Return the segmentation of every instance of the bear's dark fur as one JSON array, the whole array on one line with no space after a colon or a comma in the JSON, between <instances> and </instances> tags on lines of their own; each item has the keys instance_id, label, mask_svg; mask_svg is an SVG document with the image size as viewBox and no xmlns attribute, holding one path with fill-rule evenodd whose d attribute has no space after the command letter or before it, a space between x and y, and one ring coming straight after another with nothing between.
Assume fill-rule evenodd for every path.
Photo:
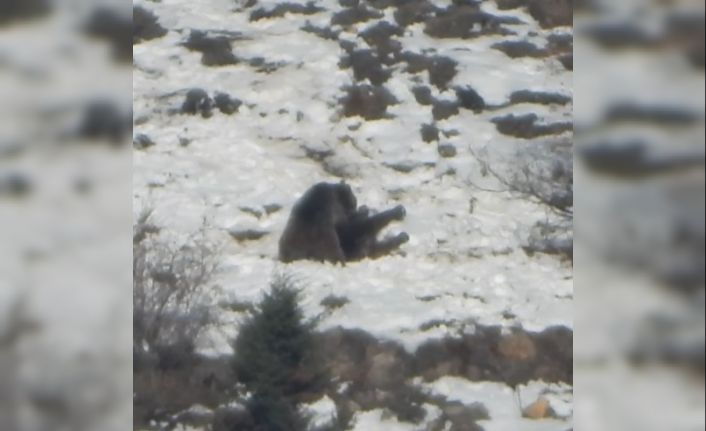
<instances>
[{"instance_id":1,"label":"bear's dark fur","mask_svg":"<svg viewBox=\"0 0 706 431\"><path fill-rule=\"evenodd\" d=\"M279 243L279 257L281 261L286 262L303 259L334 262L344 262L346 259L337 234L337 228L348 220L351 215L355 213L357 205L356 199L350 187L344 183L318 183L310 188L296 203L293 208L287 225Z\"/></svg>"},{"instance_id":2,"label":"bear's dark fur","mask_svg":"<svg viewBox=\"0 0 706 431\"><path fill-rule=\"evenodd\" d=\"M361 260L365 258L377 258L390 253L409 240L409 236L403 232L395 236L386 238L380 241L376 238L379 232L387 226L390 222L403 220L406 214L405 208L399 205L391 209L373 215L369 215L369 210L364 206L351 216L346 224L339 225L337 232L347 261Z\"/></svg>"},{"instance_id":3,"label":"bear's dark fur","mask_svg":"<svg viewBox=\"0 0 706 431\"><path fill-rule=\"evenodd\" d=\"M289 262L304 259L340 263L368 258L376 258L391 252L410 239L405 232L378 242L377 235L391 221L404 219L405 209L401 206L372 215L366 207L357 208L357 201L349 185L342 183L319 183L311 187L295 204L284 232L279 240L279 259L284 262Z\"/></svg>"}]
</instances>

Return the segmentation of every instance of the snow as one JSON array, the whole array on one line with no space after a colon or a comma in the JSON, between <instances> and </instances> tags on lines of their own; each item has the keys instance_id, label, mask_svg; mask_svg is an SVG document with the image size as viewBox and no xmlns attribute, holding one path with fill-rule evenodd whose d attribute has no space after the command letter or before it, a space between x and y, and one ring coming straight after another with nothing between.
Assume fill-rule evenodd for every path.
<instances>
[{"instance_id":1,"label":"snow","mask_svg":"<svg viewBox=\"0 0 706 431\"><path fill-rule=\"evenodd\" d=\"M400 422L396 419L392 417L388 417L383 410L379 409L362 412L356 414L353 419L354 426L350 431L364 431L375 430L398 431L417 431L420 427L417 425Z\"/></svg>"},{"instance_id":2,"label":"snow","mask_svg":"<svg viewBox=\"0 0 706 431\"><path fill-rule=\"evenodd\" d=\"M456 144L460 154L451 161L440 160L433 145L422 143L417 130L429 119L410 94L412 85L407 74L395 74L387 85L402 102L389 110L398 117L390 120L360 122L352 118L336 122L336 103L341 87L351 81L350 72L336 67L341 52L336 43L278 26L288 20L273 20L268 27L244 21L241 14L226 14L225 2L181 2L176 0L150 5L164 23L180 28L207 28L239 31L246 40L233 42L235 54L287 64L272 74L257 73L246 65L211 68L200 65L197 55L175 45L174 34L135 46L134 94L136 115L148 115L149 121L136 127L136 132L148 134L158 145L134 154L135 212L148 205L155 208L156 223L179 232L194 232L205 219L223 232L226 245L223 270L217 281L230 296L256 301L275 271L291 272L305 287L305 307L312 316L320 313L319 301L332 292L349 298L351 303L322 322L323 328L338 326L361 328L381 337L398 340L411 350L426 339L446 334L419 332L420 325L433 319L460 320L486 325L520 325L534 331L553 325L571 326L572 271L549 256L528 257L518 248L530 223L547 216L540 206L508 194L473 190L467 179L477 179L476 165L466 148L480 148L500 159L515 146L513 140L500 136L486 119L466 111L443 122L444 129L457 129L460 135L448 141ZM283 265L276 263L277 240L293 203L314 181L335 180L315 162L305 158L300 146L321 144L345 153L345 160L360 175L349 180L360 202L377 209L402 203L407 209L408 219L391 230L408 232L412 238L401 256L351 264L343 267L306 262ZM418 52L431 46L457 60L461 69L454 82L473 85L489 102L505 102L512 91L529 88L570 93L569 73L548 73L544 60L515 61L488 47L494 37L483 37L473 43L445 40L440 43L413 27L401 40L406 48ZM228 92L244 101L246 107L233 117L217 113L211 118L165 115L167 108L179 107L180 97L160 97L196 86ZM456 176L441 175L437 169L422 166L406 174L387 169L381 164L406 161L447 163L456 169ZM260 241L240 244L228 241L227 230L241 228L261 229L271 233ZM257 218L238 209L272 203L282 204L282 211ZM517 316L515 322L503 319L506 310ZM187 137L192 143L182 148L178 138ZM418 301L421 296L437 296L433 302ZM476 198L474 212L469 214L469 199ZM355 122L361 125L356 131L345 126ZM297 123L295 110L303 113L303 120Z\"/></svg>"},{"instance_id":3,"label":"snow","mask_svg":"<svg viewBox=\"0 0 706 431\"><path fill-rule=\"evenodd\" d=\"M153 136L159 147L146 153L135 152L135 207L154 206L155 223L176 231L192 232L202 224L204 217L225 234L233 227L258 228L272 233L259 242L241 244L227 243L223 269L217 282L244 300L257 300L274 270L291 273L305 285L305 303L312 316L319 312L318 302L333 291L351 300L351 305L334 314L323 325L361 328L380 336L404 342L411 350L427 337L416 328L427 321L443 317L447 319L470 319L480 324L521 324L529 330L539 330L552 325L571 325L572 271L550 256L537 256L530 259L518 247L529 220L545 216L538 206L503 193L473 192L468 186L448 177L435 177L426 168L406 175L381 169L379 164L367 163L359 167L361 172L372 171L378 174L349 180L360 201L376 209L402 203L407 209L407 219L392 231L405 230L412 238L404 248L407 255L349 264L345 267L306 262L283 265L275 262L278 234L285 225L289 209L299 195L315 181L333 179L322 174L314 162L293 158L279 149L284 143L264 142L240 129L228 129L225 123L234 120L217 115L208 120L185 118L193 144L184 149L175 143L178 130L163 128ZM255 203L280 203L284 209L259 219L238 209ZM519 321L509 323L500 316L510 310ZM432 303L422 302L416 298L431 295L440 297ZM473 215L467 213L471 196L477 199ZM147 186L157 175L161 180L156 188ZM247 129L247 114L238 114ZM390 198L391 190L401 197L396 200ZM225 138L220 130L233 130Z\"/></svg>"},{"instance_id":4,"label":"snow","mask_svg":"<svg viewBox=\"0 0 706 431\"><path fill-rule=\"evenodd\" d=\"M544 419L540 420L526 419L522 417L518 396L513 389L502 383L486 382L473 382L460 378L447 376L430 383L421 386L434 395L441 395L452 401L459 401L466 405L480 403L488 409L490 420L478 421L485 430L502 431L529 431L533 430L554 431L563 431L572 426L563 419ZM535 401L541 396L547 399L558 418L569 418L573 415L572 408L573 393L570 386L563 384L547 384L538 380L519 387L519 399L523 408Z\"/></svg>"},{"instance_id":5,"label":"snow","mask_svg":"<svg viewBox=\"0 0 706 431\"><path fill-rule=\"evenodd\" d=\"M311 418L309 425L311 429L316 429L333 424L336 418L337 412L335 403L327 395L318 400L308 405L303 406L302 410Z\"/></svg>"}]
</instances>

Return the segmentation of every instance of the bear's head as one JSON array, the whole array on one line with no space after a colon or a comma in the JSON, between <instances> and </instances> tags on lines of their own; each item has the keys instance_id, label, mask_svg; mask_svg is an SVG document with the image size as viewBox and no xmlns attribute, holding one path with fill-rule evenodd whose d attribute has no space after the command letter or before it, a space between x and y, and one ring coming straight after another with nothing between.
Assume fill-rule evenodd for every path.
<instances>
[{"instance_id":1,"label":"bear's head","mask_svg":"<svg viewBox=\"0 0 706 431\"><path fill-rule=\"evenodd\" d=\"M353 193L352 189L349 185L342 181L336 185L336 194L338 198L338 202L340 203L346 214L351 214L355 212L357 208L357 199Z\"/></svg>"}]
</instances>

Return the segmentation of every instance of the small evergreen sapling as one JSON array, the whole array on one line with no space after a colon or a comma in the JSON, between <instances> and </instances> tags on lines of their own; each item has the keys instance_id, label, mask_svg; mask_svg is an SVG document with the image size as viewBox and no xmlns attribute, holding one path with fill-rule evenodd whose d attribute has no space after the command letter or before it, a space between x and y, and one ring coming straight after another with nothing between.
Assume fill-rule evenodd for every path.
<instances>
[{"instance_id":1,"label":"small evergreen sapling","mask_svg":"<svg viewBox=\"0 0 706 431\"><path fill-rule=\"evenodd\" d=\"M272 283L271 289L264 297L254 315L244 323L234 344L235 355L234 367L240 381L251 395L247 404L249 411L257 425L269 431L297 431L306 428L307 420L298 412L299 396L317 391L325 381L316 340L313 332L315 324L306 320L299 304L300 291L292 287L288 279L279 279Z\"/></svg>"}]
</instances>

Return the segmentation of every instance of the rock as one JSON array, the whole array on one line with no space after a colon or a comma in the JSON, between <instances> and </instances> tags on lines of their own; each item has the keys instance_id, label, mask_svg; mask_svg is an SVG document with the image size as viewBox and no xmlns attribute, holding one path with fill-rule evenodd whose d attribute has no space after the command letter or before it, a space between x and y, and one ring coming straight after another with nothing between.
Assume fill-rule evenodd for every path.
<instances>
[{"instance_id":1,"label":"rock","mask_svg":"<svg viewBox=\"0 0 706 431\"><path fill-rule=\"evenodd\" d=\"M323 142L306 142L301 145L301 148L304 152L307 157L317 162L321 162L335 154L335 151L327 144Z\"/></svg>"},{"instance_id":2,"label":"rock","mask_svg":"<svg viewBox=\"0 0 706 431\"><path fill-rule=\"evenodd\" d=\"M304 5L303 4L282 2L283 3L277 3L276 6L270 9L260 8L253 11L250 16L250 21L257 21L262 19L281 18L288 14L292 14L311 15L323 11L324 9L318 6L313 2L309 2Z\"/></svg>"},{"instance_id":3,"label":"rock","mask_svg":"<svg viewBox=\"0 0 706 431\"><path fill-rule=\"evenodd\" d=\"M545 57L548 54L547 51L527 41L504 41L493 44L491 47L502 52L512 58L528 57L537 58Z\"/></svg>"},{"instance_id":4,"label":"rock","mask_svg":"<svg viewBox=\"0 0 706 431\"><path fill-rule=\"evenodd\" d=\"M123 143L123 140L130 131L132 127L132 115L128 113L123 113L116 105L109 101L105 100L91 102L86 108L83 115L83 119L78 130L78 135L83 138L93 140L97 140L106 139L117 145Z\"/></svg>"},{"instance_id":5,"label":"rock","mask_svg":"<svg viewBox=\"0 0 706 431\"><path fill-rule=\"evenodd\" d=\"M371 387L380 388L389 387L404 379L404 375L401 371L401 364L396 354L391 351L382 351L369 358L370 365L366 380Z\"/></svg>"},{"instance_id":6,"label":"rock","mask_svg":"<svg viewBox=\"0 0 706 431\"><path fill-rule=\"evenodd\" d=\"M404 51L400 55L401 60L407 63L407 68L404 70L407 72L413 74L419 73L428 69L431 63L431 58L424 55L408 51Z\"/></svg>"},{"instance_id":7,"label":"rock","mask_svg":"<svg viewBox=\"0 0 706 431\"><path fill-rule=\"evenodd\" d=\"M351 163L350 158L342 154L338 154L334 153L329 157L324 158L321 162L322 167L325 172L335 177L344 179L357 177L360 173L360 165L356 163Z\"/></svg>"},{"instance_id":8,"label":"rock","mask_svg":"<svg viewBox=\"0 0 706 431\"><path fill-rule=\"evenodd\" d=\"M248 60L248 64L252 67L259 73L269 74L277 70L285 64L281 62L268 62L265 58L261 57L255 57Z\"/></svg>"},{"instance_id":9,"label":"rock","mask_svg":"<svg viewBox=\"0 0 706 431\"><path fill-rule=\"evenodd\" d=\"M339 101L343 106L343 115L347 117L359 116L367 120L381 119L387 117L387 107L398 103L395 97L385 88L381 86L371 86L366 84L364 85L355 85L344 88L346 95Z\"/></svg>"},{"instance_id":10,"label":"rock","mask_svg":"<svg viewBox=\"0 0 706 431\"><path fill-rule=\"evenodd\" d=\"M414 371L426 381L434 380L445 375L463 376L471 381L493 381L504 382L512 386L534 380L543 380L547 382L571 382L573 378L573 335L570 329L563 327L554 327L538 333L520 331L514 336L503 335L500 327L488 327L476 326L474 334L466 334L460 339L431 340L422 344L414 354ZM499 346L504 338L502 350ZM528 337L531 342L524 338Z\"/></svg>"},{"instance_id":11,"label":"rock","mask_svg":"<svg viewBox=\"0 0 706 431\"><path fill-rule=\"evenodd\" d=\"M433 105L432 110L432 115L435 121L439 121L450 117L459 114L459 109L458 105L456 101L436 100Z\"/></svg>"},{"instance_id":12,"label":"rock","mask_svg":"<svg viewBox=\"0 0 706 431\"><path fill-rule=\"evenodd\" d=\"M686 10L683 12L675 12L666 19L667 33L670 40L681 49L692 67L702 72L706 64L705 31L704 18L704 14L695 14Z\"/></svg>"},{"instance_id":13,"label":"rock","mask_svg":"<svg viewBox=\"0 0 706 431\"><path fill-rule=\"evenodd\" d=\"M403 382L399 382L393 387L386 391L380 390L375 390L375 403L372 407L382 408L383 414L392 417L396 417L397 421L409 423L419 424L424 420L427 415L427 411L423 407L426 397L418 387Z\"/></svg>"},{"instance_id":14,"label":"rock","mask_svg":"<svg viewBox=\"0 0 706 431\"><path fill-rule=\"evenodd\" d=\"M452 144L448 143L443 143L445 144L439 144L438 148L438 152L440 156L446 158L450 158L456 156L457 152L457 151L456 147Z\"/></svg>"},{"instance_id":15,"label":"rock","mask_svg":"<svg viewBox=\"0 0 706 431\"><path fill-rule=\"evenodd\" d=\"M432 93L430 88L426 86L415 86L412 90L413 96L414 94L415 99L420 105L427 106L432 104L434 100Z\"/></svg>"},{"instance_id":16,"label":"rock","mask_svg":"<svg viewBox=\"0 0 706 431\"><path fill-rule=\"evenodd\" d=\"M368 80L374 85L380 85L387 81L391 75L391 71L383 67L377 55L371 50L368 49L364 50L356 50L350 53L347 60L343 65L350 65L353 69L355 80L360 81Z\"/></svg>"},{"instance_id":17,"label":"rock","mask_svg":"<svg viewBox=\"0 0 706 431\"><path fill-rule=\"evenodd\" d=\"M452 358L438 363L433 367L428 369L423 373L423 377L425 381L432 381L436 380L445 376L453 375L457 375L462 372L463 368L462 360L458 358Z\"/></svg>"},{"instance_id":18,"label":"rock","mask_svg":"<svg viewBox=\"0 0 706 431\"><path fill-rule=\"evenodd\" d=\"M442 340L430 340L419 347L415 353L415 371L420 374L425 381L434 381L441 377L449 375L461 375L464 368L464 361L467 360L464 349L460 346L461 342L446 339Z\"/></svg>"},{"instance_id":19,"label":"rock","mask_svg":"<svg viewBox=\"0 0 706 431\"><path fill-rule=\"evenodd\" d=\"M459 106L465 109L469 109L475 113L480 113L486 106L484 99L472 88L467 86L465 87L456 87L455 91L459 102Z\"/></svg>"},{"instance_id":20,"label":"rock","mask_svg":"<svg viewBox=\"0 0 706 431\"><path fill-rule=\"evenodd\" d=\"M526 333L517 333L502 337L498 345L498 350L503 357L512 361L531 361L536 357L537 351L533 341Z\"/></svg>"},{"instance_id":21,"label":"rock","mask_svg":"<svg viewBox=\"0 0 706 431\"><path fill-rule=\"evenodd\" d=\"M239 61L232 51L231 43L231 39L223 36L208 36L206 32L196 30L192 30L186 42L182 45L190 50L202 52L202 64L209 66L224 66L238 63Z\"/></svg>"},{"instance_id":22,"label":"rock","mask_svg":"<svg viewBox=\"0 0 706 431\"><path fill-rule=\"evenodd\" d=\"M649 151L650 143L639 140L621 142L601 141L585 145L578 154L581 156L582 161L588 168L597 173L618 177L633 178L664 174L666 172L673 172L703 166L705 162L703 153L665 154L656 155Z\"/></svg>"},{"instance_id":23,"label":"rock","mask_svg":"<svg viewBox=\"0 0 706 431\"><path fill-rule=\"evenodd\" d=\"M444 137L449 138L455 137L460 135L460 133L458 130L454 129L450 129L448 130L443 130L442 132L444 136Z\"/></svg>"},{"instance_id":24,"label":"rock","mask_svg":"<svg viewBox=\"0 0 706 431\"><path fill-rule=\"evenodd\" d=\"M402 36L404 33L403 29L386 21L380 21L376 24L367 28L359 34L367 44L375 49L380 60L387 65L393 64L397 61L397 57L400 52L402 47L401 43L393 38L393 36Z\"/></svg>"},{"instance_id":25,"label":"rock","mask_svg":"<svg viewBox=\"0 0 706 431\"><path fill-rule=\"evenodd\" d=\"M532 139L543 136L552 135L557 135L573 130L573 123L569 122L546 124L537 124L538 115L531 113L529 114L519 115L509 114L505 116L493 118L491 121L496 124L497 130L501 133L509 136L526 139Z\"/></svg>"},{"instance_id":26,"label":"rock","mask_svg":"<svg viewBox=\"0 0 706 431\"><path fill-rule=\"evenodd\" d=\"M367 3L374 8L378 10L383 10L396 6L397 3L399 3L399 0L365 0L365 3Z\"/></svg>"},{"instance_id":27,"label":"rock","mask_svg":"<svg viewBox=\"0 0 706 431\"><path fill-rule=\"evenodd\" d=\"M238 209L243 212L251 215L257 218L261 218L263 214L263 212L259 207L247 206L240 206Z\"/></svg>"},{"instance_id":28,"label":"rock","mask_svg":"<svg viewBox=\"0 0 706 431\"><path fill-rule=\"evenodd\" d=\"M603 7L600 3L600 0L574 0L574 13L600 13Z\"/></svg>"},{"instance_id":29,"label":"rock","mask_svg":"<svg viewBox=\"0 0 706 431\"><path fill-rule=\"evenodd\" d=\"M151 147L155 145L154 141L148 136L144 134L138 134L133 140L133 147L137 149L145 149Z\"/></svg>"},{"instance_id":30,"label":"rock","mask_svg":"<svg viewBox=\"0 0 706 431\"><path fill-rule=\"evenodd\" d=\"M322 333L320 340L322 349L329 353L326 358L326 365L331 374L337 381L350 382L355 389L356 397L352 399L365 409L371 405L376 397L376 390L393 390L401 387L411 371L410 357L401 346L394 343L387 343L379 341L369 334L359 330L347 330L340 328L335 328ZM346 397L350 399L351 393L346 393Z\"/></svg>"},{"instance_id":31,"label":"rock","mask_svg":"<svg viewBox=\"0 0 706 431\"><path fill-rule=\"evenodd\" d=\"M510 104L528 103L531 104L554 105L566 105L572 101L572 97L557 93L539 92L528 90L514 91L510 97Z\"/></svg>"},{"instance_id":32,"label":"rock","mask_svg":"<svg viewBox=\"0 0 706 431\"><path fill-rule=\"evenodd\" d=\"M664 127L686 127L698 125L702 120L701 115L698 113L689 109L682 109L666 106L653 106L629 103L619 103L608 107L604 117L606 123L626 123L631 124L642 123Z\"/></svg>"},{"instance_id":33,"label":"rock","mask_svg":"<svg viewBox=\"0 0 706 431\"><path fill-rule=\"evenodd\" d=\"M480 428L474 423L480 420L488 420L490 417L488 410L483 404L477 402L469 405L465 405L457 401L450 402L442 406L442 410L444 414L456 429L464 429L459 427L472 424L476 426L475 428L470 428L468 429L480 430Z\"/></svg>"},{"instance_id":34,"label":"rock","mask_svg":"<svg viewBox=\"0 0 706 431\"><path fill-rule=\"evenodd\" d=\"M132 17L117 10L106 7L98 7L90 16L85 26L85 33L91 36L108 41L112 47L114 60L118 62L133 62L132 51L131 34L133 34L133 26Z\"/></svg>"},{"instance_id":35,"label":"rock","mask_svg":"<svg viewBox=\"0 0 706 431\"><path fill-rule=\"evenodd\" d=\"M302 31L314 34L321 38L325 40L337 40L339 36L339 32L333 30L329 27L319 27L315 26L308 22L303 26L301 28Z\"/></svg>"},{"instance_id":36,"label":"rock","mask_svg":"<svg viewBox=\"0 0 706 431\"><path fill-rule=\"evenodd\" d=\"M0 5L0 26L8 24L16 20L23 20L40 18L44 17L52 11L53 2L50 0L5 0Z\"/></svg>"},{"instance_id":37,"label":"rock","mask_svg":"<svg viewBox=\"0 0 706 431\"><path fill-rule=\"evenodd\" d=\"M537 400L525 408L522 413L523 417L536 420L541 419L551 418L556 416L547 399L541 396Z\"/></svg>"},{"instance_id":38,"label":"rock","mask_svg":"<svg viewBox=\"0 0 706 431\"><path fill-rule=\"evenodd\" d=\"M273 203L269 204L265 204L263 207L267 215L273 214L273 213L277 212L282 209L282 205L276 203Z\"/></svg>"},{"instance_id":39,"label":"rock","mask_svg":"<svg viewBox=\"0 0 706 431\"><path fill-rule=\"evenodd\" d=\"M431 61L428 66L429 80L430 84L436 86L439 90L443 90L447 88L447 84L454 78L457 72L456 67L458 63L454 60L450 58L441 56L438 56L431 59Z\"/></svg>"},{"instance_id":40,"label":"rock","mask_svg":"<svg viewBox=\"0 0 706 431\"><path fill-rule=\"evenodd\" d=\"M454 38L467 39L492 34L498 34L503 35L514 34L510 30L504 29L500 24L518 24L522 22L518 19L513 17L508 17L496 16L479 10L477 6L471 5L452 5L444 10L437 11L435 15L426 20L424 30L426 34L434 38Z\"/></svg>"},{"instance_id":41,"label":"rock","mask_svg":"<svg viewBox=\"0 0 706 431\"><path fill-rule=\"evenodd\" d=\"M573 0L528 0L528 10L531 16L544 28L553 28L561 26L573 26Z\"/></svg>"},{"instance_id":42,"label":"rock","mask_svg":"<svg viewBox=\"0 0 706 431\"><path fill-rule=\"evenodd\" d=\"M347 8L351 8L356 7L360 4L360 0L339 0L338 2L342 7Z\"/></svg>"},{"instance_id":43,"label":"rock","mask_svg":"<svg viewBox=\"0 0 706 431\"><path fill-rule=\"evenodd\" d=\"M133 6L133 45L145 41L161 37L167 34L167 30L160 25L156 16L150 11L140 6Z\"/></svg>"},{"instance_id":44,"label":"rock","mask_svg":"<svg viewBox=\"0 0 706 431\"><path fill-rule=\"evenodd\" d=\"M325 308L329 310L335 310L340 308L344 306L351 301L346 297L333 295L328 295L328 296L321 300L320 305Z\"/></svg>"},{"instance_id":45,"label":"rock","mask_svg":"<svg viewBox=\"0 0 706 431\"><path fill-rule=\"evenodd\" d=\"M439 129L433 124L423 124L420 130L421 136L423 141L427 143L435 141L438 141L439 137Z\"/></svg>"},{"instance_id":46,"label":"rock","mask_svg":"<svg viewBox=\"0 0 706 431\"><path fill-rule=\"evenodd\" d=\"M383 165L389 168L402 173L407 173L411 172L416 169L422 167L430 167L435 165L428 162L426 163L414 160L399 160L401 161L387 162L383 163Z\"/></svg>"},{"instance_id":47,"label":"rock","mask_svg":"<svg viewBox=\"0 0 706 431\"><path fill-rule=\"evenodd\" d=\"M497 6L498 4L498 9L503 10L516 9L527 5L527 0L496 0Z\"/></svg>"},{"instance_id":48,"label":"rock","mask_svg":"<svg viewBox=\"0 0 706 431\"><path fill-rule=\"evenodd\" d=\"M212 116L213 101L205 90L199 88L195 88L188 91L181 107L181 112L184 114L195 115L200 113L204 119Z\"/></svg>"},{"instance_id":49,"label":"rock","mask_svg":"<svg viewBox=\"0 0 706 431\"><path fill-rule=\"evenodd\" d=\"M341 328L335 328L325 332L320 335L320 341L322 350L329 353L326 358L327 366L331 375L336 377L339 381L346 382L351 382L355 384L363 384L366 374L366 370L364 365L366 362L366 353L369 346L374 346L378 341L369 334L361 330L345 330Z\"/></svg>"},{"instance_id":50,"label":"rock","mask_svg":"<svg viewBox=\"0 0 706 431\"><path fill-rule=\"evenodd\" d=\"M229 95L225 93L217 93L214 97L214 104L223 114L230 115L238 111L239 107L242 105L242 101L238 99L233 98Z\"/></svg>"},{"instance_id":51,"label":"rock","mask_svg":"<svg viewBox=\"0 0 706 431\"><path fill-rule=\"evenodd\" d=\"M270 233L267 231L258 229L250 228L229 228L228 232L236 241L241 242L258 240Z\"/></svg>"},{"instance_id":52,"label":"rock","mask_svg":"<svg viewBox=\"0 0 706 431\"><path fill-rule=\"evenodd\" d=\"M582 31L582 36L588 39L607 50L640 49L649 49L657 47L661 39L637 24L626 21L620 22L598 22L589 26Z\"/></svg>"},{"instance_id":53,"label":"rock","mask_svg":"<svg viewBox=\"0 0 706 431\"><path fill-rule=\"evenodd\" d=\"M535 375L536 379L541 379L547 382L558 381L573 382L573 333L571 329L561 326L548 327L542 332L537 334L533 337L535 341L535 345L540 354L537 356L542 358L542 366L537 369Z\"/></svg>"},{"instance_id":54,"label":"rock","mask_svg":"<svg viewBox=\"0 0 706 431\"><path fill-rule=\"evenodd\" d=\"M393 15L396 22L401 26L405 27L415 23L427 21L432 15L440 9L428 0L408 0L399 4Z\"/></svg>"},{"instance_id":55,"label":"rock","mask_svg":"<svg viewBox=\"0 0 706 431\"><path fill-rule=\"evenodd\" d=\"M338 25L346 27L356 23L363 22L373 19L378 19L384 17L381 12L369 9L364 6L357 6L340 11L334 14L331 19L331 25Z\"/></svg>"},{"instance_id":56,"label":"rock","mask_svg":"<svg viewBox=\"0 0 706 431\"><path fill-rule=\"evenodd\" d=\"M547 49L554 54L573 54L573 34L569 33L553 33L547 36Z\"/></svg>"}]
</instances>

